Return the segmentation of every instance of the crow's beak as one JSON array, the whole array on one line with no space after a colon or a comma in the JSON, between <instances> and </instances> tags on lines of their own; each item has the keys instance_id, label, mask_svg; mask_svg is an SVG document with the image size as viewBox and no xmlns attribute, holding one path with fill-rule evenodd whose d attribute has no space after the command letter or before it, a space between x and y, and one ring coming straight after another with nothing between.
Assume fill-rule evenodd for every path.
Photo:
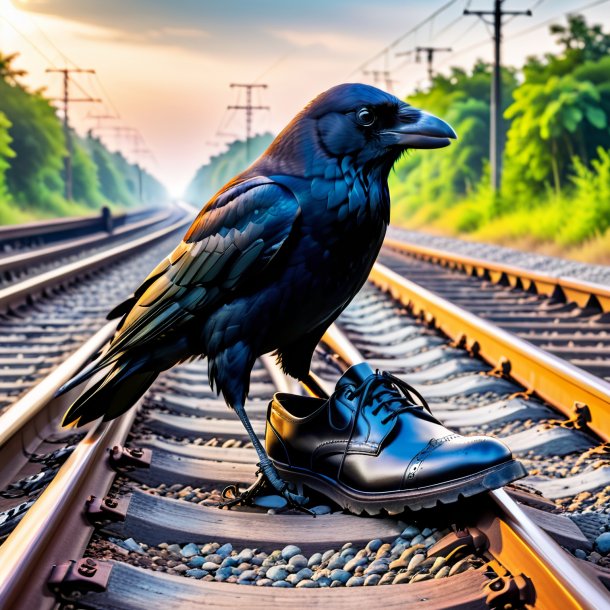
<instances>
[{"instance_id":1,"label":"crow's beak","mask_svg":"<svg viewBox=\"0 0 610 610\"><path fill-rule=\"evenodd\" d=\"M401 109L397 123L388 129L384 130L386 134L392 138L392 143L407 148L428 149L445 147L450 144L450 139L457 139L457 135L449 124L433 115L406 105Z\"/></svg>"}]
</instances>

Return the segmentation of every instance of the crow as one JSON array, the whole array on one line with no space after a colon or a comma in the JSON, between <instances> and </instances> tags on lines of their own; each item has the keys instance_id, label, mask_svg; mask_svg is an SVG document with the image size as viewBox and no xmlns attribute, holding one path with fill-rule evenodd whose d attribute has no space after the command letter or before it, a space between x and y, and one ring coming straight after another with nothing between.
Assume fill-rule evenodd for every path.
<instances>
[{"instance_id":1,"label":"crow","mask_svg":"<svg viewBox=\"0 0 610 610\"><path fill-rule=\"evenodd\" d=\"M244 408L255 359L272 351L285 373L302 381L308 377L313 352L330 324L337 318L364 284L382 245L390 217L390 202L387 179L394 162L409 148L444 148L456 135L448 124L375 87L359 84L342 84L329 89L310 102L279 134L260 158L224 186L203 208L176 249L153 270L131 297L114 309L108 317L122 317L113 338L102 355L60 389L61 394L104 370L66 412L62 424L81 426L102 416L108 421L129 410L161 372L182 361L207 356L210 383L239 416L257 452L263 478L293 505L302 505L305 499L292 492L279 476L253 430Z\"/></svg>"}]
</instances>

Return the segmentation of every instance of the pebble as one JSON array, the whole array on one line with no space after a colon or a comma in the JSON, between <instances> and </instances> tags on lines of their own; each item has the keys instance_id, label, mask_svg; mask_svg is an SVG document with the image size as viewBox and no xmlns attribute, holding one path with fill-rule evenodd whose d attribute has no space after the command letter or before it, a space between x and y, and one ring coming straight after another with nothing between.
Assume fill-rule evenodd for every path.
<instances>
[{"instance_id":1,"label":"pebble","mask_svg":"<svg viewBox=\"0 0 610 610\"><path fill-rule=\"evenodd\" d=\"M291 584L283 580L279 580L274 582L273 582L271 586L273 587L282 588L291 588L292 586Z\"/></svg>"},{"instance_id":2,"label":"pebble","mask_svg":"<svg viewBox=\"0 0 610 610\"><path fill-rule=\"evenodd\" d=\"M362 586L364 584L365 578L360 576L353 576L345 583L346 587Z\"/></svg>"},{"instance_id":3,"label":"pebble","mask_svg":"<svg viewBox=\"0 0 610 610\"><path fill-rule=\"evenodd\" d=\"M418 565L424 561L425 557L423 554L415 554L411 559L407 567L407 570L410 571L414 570Z\"/></svg>"},{"instance_id":4,"label":"pebble","mask_svg":"<svg viewBox=\"0 0 610 610\"><path fill-rule=\"evenodd\" d=\"M208 543L201 547L201 551L200 551L202 555L207 555L213 553L217 549L219 545L216 543Z\"/></svg>"},{"instance_id":5,"label":"pebble","mask_svg":"<svg viewBox=\"0 0 610 610\"><path fill-rule=\"evenodd\" d=\"M370 574L365 578L364 582L364 586L374 586L378 584L381 578L381 574Z\"/></svg>"},{"instance_id":6,"label":"pebble","mask_svg":"<svg viewBox=\"0 0 610 610\"><path fill-rule=\"evenodd\" d=\"M321 515L330 514L332 511L331 507L326 505L319 505L310 509L313 513L317 515Z\"/></svg>"},{"instance_id":7,"label":"pebble","mask_svg":"<svg viewBox=\"0 0 610 610\"><path fill-rule=\"evenodd\" d=\"M226 543L220 547L216 550L216 554L224 558L225 557L229 556L233 550L233 547L231 543Z\"/></svg>"},{"instance_id":8,"label":"pebble","mask_svg":"<svg viewBox=\"0 0 610 610\"><path fill-rule=\"evenodd\" d=\"M391 545L387 543L384 543L378 550L376 554L376 559L380 559L385 557L389 557L391 552Z\"/></svg>"},{"instance_id":9,"label":"pebble","mask_svg":"<svg viewBox=\"0 0 610 610\"><path fill-rule=\"evenodd\" d=\"M420 534L420 530L416 527L412 525L409 525L402 531L401 536L402 538L409 539L409 540Z\"/></svg>"},{"instance_id":10,"label":"pebble","mask_svg":"<svg viewBox=\"0 0 610 610\"><path fill-rule=\"evenodd\" d=\"M429 573L428 573L422 572L424 573L419 573L414 576L411 580L412 583L418 582L420 581L429 580L433 578L433 576Z\"/></svg>"},{"instance_id":11,"label":"pebble","mask_svg":"<svg viewBox=\"0 0 610 610\"><path fill-rule=\"evenodd\" d=\"M336 569L331 571L330 579L333 581L338 581L343 584L344 584L352 577L351 573L345 570L341 569Z\"/></svg>"},{"instance_id":12,"label":"pebble","mask_svg":"<svg viewBox=\"0 0 610 610\"><path fill-rule=\"evenodd\" d=\"M301 550L298 546L294 545L288 545L282 549L281 553L281 557L286 561L290 560L293 556L301 554Z\"/></svg>"},{"instance_id":13,"label":"pebble","mask_svg":"<svg viewBox=\"0 0 610 610\"><path fill-rule=\"evenodd\" d=\"M145 551L140 544L138 544L133 538L129 538L121 542L123 543L120 545L132 552L135 552L141 554L145 554Z\"/></svg>"},{"instance_id":14,"label":"pebble","mask_svg":"<svg viewBox=\"0 0 610 610\"><path fill-rule=\"evenodd\" d=\"M411 547L403 552L399 558L391 562L389 567L393 570L407 567L412 556L415 552L424 547L421 545Z\"/></svg>"},{"instance_id":15,"label":"pebble","mask_svg":"<svg viewBox=\"0 0 610 610\"><path fill-rule=\"evenodd\" d=\"M187 565L192 568L201 568L207 560L203 557L199 555L198 555L196 556L195 556L189 561ZM207 562L211 565L213 565L215 570L218 567L217 564L212 564L211 562Z\"/></svg>"},{"instance_id":16,"label":"pebble","mask_svg":"<svg viewBox=\"0 0 610 610\"><path fill-rule=\"evenodd\" d=\"M190 569L185 572L186 576L191 577L196 579L200 579L208 575L208 572L204 570L200 569Z\"/></svg>"},{"instance_id":17,"label":"pebble","mask_svg":"<svg viewBox=\"0 0 610 610\"><path fill-rule=\"evenodd\" d=\"M367 567L364 572L366 575L371 574L378 573L380 574L386 572L388 569L388 562L383 560L376 560Z\"/></svg>"},{"instance_id":18,"label":"pebble","mask_svg":"<svg viewBox=\"0 0 610 610\"><path fill-rule=\"evenodd\" d=\"M171 553L179 553L181 552L181 548L180 545L176 544L172 544L170 545L169 545L165 548Z\"/></svg>"},{"instance_id":19,"label":"pebble","mask_svg":"<svg viewBox=\"0 0 610 610\"><path fill-rule=\"evenodd\" d=\"M364 557L355 557L352 559L343 566L346 571L353 572L357 567L365 565L368 563L367 559Z\"/></svg>"},{"instance_id":20,"label":"pebble","mask_svg":"<svg viewBox=\"0 0 610 610\"><path fill-rule=\"evenodd\" d=\"M312 578L312 580L316 581L322 578L325 578L330 576L330 572L329 570L325 568L326 569L322 569L315 572Z\"/></svg>"},{"instance_id":21,"label":"pebble","mask_svg":"<svg viewBox=\"0 0 610 610\"><path fill-rule=\"evenodd\" d=\"M189 568L186 564L179 564L174 567L174 571L178 573L188 572Z\"/></svg>"},{"instance_id":22,"label":"pebble","mask_svg":"<svg viewBox=\"0 0 610 610\"><path fill-rule=\"evenodd\" d=\"M254 556L254 552L250 549L246 548L241 551L240 552L236 557L240 562L249 562Z\"/></svg>"},{"instance_id":23,"label":"pebble","mask_svg":"<svg viewBox=\"0 0 610 610\"><path fill-rule=\"evenodd\" d=\"M425 528L421 531L421 535L425 537L429 537L432 533L434 531L429 528Z\"/></svg>"},{"instance_id":24,"label":"pebble","mask_svg":"<svg viewBox=\"0 0 610 610\"><path fill-rule=\"evenodd\" d=\"M317 588L321 586L318 582L311 580L302 580L296 584L296 588Z\"/></svg>"},{"instance_id":25,"label":"pebble","mask_svg":"<svg viewBox=\"0 0 610 610\"><path fill-rule=\"evenodd\" d=\"M376 553L378 549L382 546L383 542L381 539L374 539L369 542L366 546L366 550L370 553Z\"/></svg>"},{"instance_id":26,"label":"pebble","mask_svg":"<svg viewBox=\"0 0 610 610\"><path fill-rule=\"evenodd\" d=\"M610 532L605 532L598 536L595 541L595 547L601 554L606 555L610 552Z\"/></svg>"},{"instance_id":27,"label":"pebble","mask_svg":"<svg viewBox=\"0 0 610 610\"><path fill-rule=\"evenodd\" d=\"M224 567L217 569L217 570L215 574L215 580L220 582L224 581L231 576L232 576L232 568L228 567Z\"/></svg>"},{"instance_id":28,"label":"pebble","mask_svg":"<svg viewBox=\"0 0 610 610\"><path fill-rule=\"evenodd\" d=\"M288 564L292 566L298 570L308 567L308 561L306 557L300 554L290 557Z\"/></svg>"},{"instance_id":29,"label":"pebble","mask_svg":"<svg viewBox=\"0 0 610 610\"><path fill-rule=\"evenodd\" d=\"M328 565L328 569L332 570L335 569L339 569L344 567L346 563L346 561L345 557L337 556L332 558Z\"/></svg>"},{"instance_id":30,"label":"pebble","mask_svg":"<svg viewBox=\"0 0 610 610\"><path fill-rule=\"evenodd\" d=\"M450 567L446 565L439 569L439 570L434 576L435 580L436 579L444 578L448 576L450 572Z\"/></svg>"},{"instance_id":31,"label":"pebble","mask_svg":"<svg viewBox=\"0 0 610 610\"><path fill-rule=\"evenodd\" d=\"M392 571L389 571L384 574L379 581L378 585L389 585L393 583L396 574Z\"/></svg>"},{"instance_id":32,"label":"pebble","mask_svg":"<svg viewBox=\"0 0 610 610\"><path fill-rule=\"evenodd\" d=\"M300 581L305 580L309 580L313 575L313 571L306 567L294 574L290 574L286 579L286 581L296 586Z\"/></svg>"},{"instance_id":33,"label":"pebble","mask_svg":"<svg viewBox=\"0 0 610 610\"><path fill-rule=\"evenodd\" d=\"M452 566L449 572L449 577L463 572L467 570L470 566L468 559L462 559Z\"/></svg>"},{"instance_id":34,"label":"pebble","mask_svg":"<svg viewBox=\"0 0 610 610\"><path fill-rule=\"evenodd\" d=\"M422 544L425 539L423 535L421 534L416 535L411 541L411 546L416 546L414 545Z\"/></svg>"},{"instance_id":35,"label":"pebble","mask_svg":"<svg viewBox=\"0 0 610 610\"><path fill-rule=\"evenodd\" d=\"M266 577L274 581L281 581L285 579L288 575L288 571L282 566L273 566L268 569L266 573Z\"/></svg>"},{"instance_id":36,"label":"pebble","mask_svg":"<svg viewBox=\"0 0 610 610\"><path fill-rule=\"evenodd\" d=\"M412 576L413 575L408 572L403 572L398 574L395 578L393 582L393 584L402 584L410 582Z\"/></svg>"},{"instance_id":37,"label":"pebble","mask_svg":"<svg viewBox=\"0 0 610 610\"><path fill-rule=\"evenodd\" d=\"M189 543L182 548L180 552L183 557L189 558L199 554L200 550L198 546L197 545L193 543Z\"/></svg>"},{"instance_id":38,"label":"pebble","mask_svg":"<svg viewBox=\"0 0 610 610\"><path fill-rule=\"evenodd\" d=\"M271 586L273 582L271 579L265 578L261 578L263 579L258 579L255 584L257 585L255 586L262 586L260 587L267 586Z\"/></svg>"},{"instance_id":39,"label":"pebble","mask_svg":"<svg viewBox=\"0 0 610 610\"><path fill-rule=\"evenodd\" d=\"M322 556L322 562L328 561L335 553L336 552L332 549L328 549L330 550L325 551Z\"/></svg>"},{"instance_id":40,"label":"pebble","mask_svg":"<svg viewBox=\"0 0 610 610\"><path fill-rule=\"evenodd\" d=\"M582 559L586 559L587 555L585 551L581 549L576 549L575 553L574 553L577 558Z\"/></svg>"},{"instance_id":41,"label":"pebble","mask_svg":"<svg viewBox=\"0 0 610 610\"><path fill-rule=\"evenodd\" d=\"M322 554L320 553L314 553L309 559L308 564L307 562L307 567L311 568L312 567L318 565L322 562Z\"/></svg>"},{"instance_id":42,"label":"pebble","mask_svg":"<svg viewBox=\"0 0 610 610\"><path fill-rule=\"evenodd\" d=\"M206 556L206 560L213 563L220 564L223 562L224 557L216 553L214 553Z\"/></svg>"},{"instance_id":43,"label":"pebble","mask_svg":"<svg viewBox=\"0 0 610 610\"><path fill-rule=\"evenodd\" d=\"M239 574L239 580L253 580L256 578L257 574L258 573L254 570L250 569L249 570L245 570Z\"/></svg>"},{"instance_id":44,"label":"pebble","mask_svg":"<svg viewBox=\"0 0 610 610\"><path fill-rule=\"evenodd\" d=\"M221 563L220 562L221 567L227 567L225 566L234 567L238 565L239 565L239 560L237 557L229 556L228 556L223 559Z\"/></svg>"},{"instance_id":45,"label":"pebble","mask_svg":"<svg viewBox=\"0 0 610 610\"><path fill-rule=\"evenodd\" d=\"M328 577L327 576L323 576L315 580L315 581L318 585L321 588L326 587L330 587L333 581Z\"/></svg>"},{"instance_id":46,"label":"pebble","mask_svg":"<svg viewBox=\"0 0 610 610\"><path fill-rule=\"evenodd\" d=\"M429 573L433 575L437 573L446 563L446 559L445 558L441 556L442 557L437 557L429 570Z\"/></svg>"}]
</instances>

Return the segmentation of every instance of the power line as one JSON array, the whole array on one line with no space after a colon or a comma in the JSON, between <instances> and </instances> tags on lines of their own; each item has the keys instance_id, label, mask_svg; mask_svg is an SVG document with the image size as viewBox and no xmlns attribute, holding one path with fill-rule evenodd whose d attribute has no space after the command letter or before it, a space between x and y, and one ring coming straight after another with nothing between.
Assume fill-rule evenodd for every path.
<instances>
[{"instance_id":1,"label":"power line","mask_svg":"<svg viewBox=\"0 0 610 610\"><path fill-rule=\"evenodd\" d=\"M531 27L520 31L506 38L510 40L531 33L556 21L558 17L566 16L578 12L590 9L602 4L606 3L610 0L597 0L586 5L574 8L550 18Z\"/></svg>"},{"instance_id":2,"label":"power line","mask_svg":"<svg viewBox=\"0 0 610 610\"><path fill-rule=\"evenodd\" d=\"M0 18L6 23L19 35L51 66L56 67L56 65L41 49L26 35L9 20L4 15L0 14Z\"/></svg>"},{"instance_id":3,"label":"power line","mask_svg":"<svg viewBox=\"0 0 610 610\"><path fill-rule=\"evenodd\" d=\"M501 48L503 17L507 15L521 16L519 15L532 16L531 10L523 11L506 11L502 9L503 0L494 0L494 9L490 11L472 11L468 9L464 9L464 15L473 15L488 23L485 17L492 16L494 51L494 60L492 82L490 112L490 154L491 176L491 187L493 192L497 192L500 188L501 176L501 155L502 147L500 127L501 119Z\"/></svg>"},{"instance_id":4,"label":"power line","mask_svg":"<svg viewBox=\"0 0 610 610\"><path fill-rule=\"evenodd\" d=\"M396 39L376 54L361 64L349 75L350 77L357 73L362 71L371 63L390 51L401 42L425 25L433 20L437 16L454 4L458 0L450 0L441 6L424 20Z\"/></svg>"}]
</instances>

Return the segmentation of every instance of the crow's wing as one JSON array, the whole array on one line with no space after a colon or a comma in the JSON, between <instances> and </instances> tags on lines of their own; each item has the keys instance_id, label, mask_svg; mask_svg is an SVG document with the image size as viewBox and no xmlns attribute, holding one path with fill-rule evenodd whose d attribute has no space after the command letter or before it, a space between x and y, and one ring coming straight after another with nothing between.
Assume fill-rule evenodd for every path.
<instances>
[{"instance_id":1,"label":"crow's wing","mask_svg":"<svg viewBox=\"0 0 610 610\"><path fill-rule=\"evenodd\" d=\"M229 295L264 271L287 239L301 210L292 192L267 178L257 177L234 185L222 192L203 209L177 248L149 276L131 299L115 310L124 314L109 348L95 368L99 370L114 361L122 354L134 347L141 348L161 337L169 330L176 331L180 327L225 301Z\"/></svg>"}]
</instances>

